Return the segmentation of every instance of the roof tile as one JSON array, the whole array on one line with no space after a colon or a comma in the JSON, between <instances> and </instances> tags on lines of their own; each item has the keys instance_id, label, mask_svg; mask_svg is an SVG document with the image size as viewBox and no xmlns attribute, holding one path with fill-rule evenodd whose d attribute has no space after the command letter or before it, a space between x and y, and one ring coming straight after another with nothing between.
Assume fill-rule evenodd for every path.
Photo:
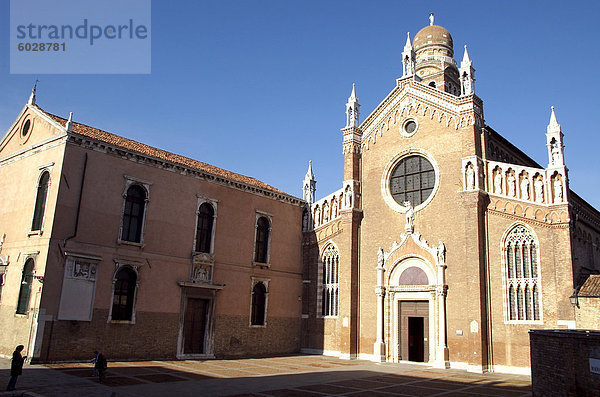
<instances>
[{"instance_id":1,"label":"roof tile","mask_svg":"<svg viewBox=\"0 0 600 397\"><path fill-rule=\"evenodd\" d=\"M600 274L591 274L582 286L579 291L578 296L583 297L600 297Z\"/></svg>"},{"instance_id":2,"label":"roof tile","mask_svg":"<svg viewBox=\"0 0 600 397\"><path fill-rule=\"evenodd\" d=\"M252 177L246 176L225 170L215 166L163 150L129 139L80 123L73 122L72 132L129 150L163 160L175 163L221 177L278 193L287 195L288 194ZM67 120L63 118L47 112L35 104L35 107L61 125L65 125Z\"/></svg>"}]
</instances>

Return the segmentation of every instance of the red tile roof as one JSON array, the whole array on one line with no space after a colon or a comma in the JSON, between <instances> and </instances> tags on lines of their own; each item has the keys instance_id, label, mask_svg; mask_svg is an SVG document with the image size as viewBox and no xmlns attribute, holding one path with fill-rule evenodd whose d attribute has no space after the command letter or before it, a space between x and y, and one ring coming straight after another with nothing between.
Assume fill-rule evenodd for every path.
<instances>
[{"instance_id":1,"label":"red tile roof","mask_svg":"<svg viewBox=\"0 0 600 397\"><path fill-rule=\"evenodd\" d=\"M600 274L592 274L588 278L582 286L579 291L578 296L583 297L600 297Z\"/></svg>"},{"instance_id":2,"label":"red tile roof","mask_svg":"<svg viewBox=\"0 0 600 397\"><path fill-rule=\"evenodd\" d=\"M288 195L288 194L265 183L254 178L235 173L183 156L149 146L145 144L113 134L81 123L73 122L72 132L132 151L163 160L178 164L215 175L277 193ZM67 120L63 118L47 112L35 104L35 107L61 125L65 125Z\"/></svg>"}]
</instances>

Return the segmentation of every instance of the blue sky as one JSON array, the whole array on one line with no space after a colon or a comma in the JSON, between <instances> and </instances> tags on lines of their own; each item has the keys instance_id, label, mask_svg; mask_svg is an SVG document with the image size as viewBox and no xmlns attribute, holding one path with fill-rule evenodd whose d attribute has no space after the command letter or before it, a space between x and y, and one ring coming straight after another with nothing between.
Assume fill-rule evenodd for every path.
<instances>
[{"instance_id":1,"label":"blue sky","mask_svg":"<svg viewBox=\"0 0 600 397\"><path fill-rule=\"evenodd\" d=\"M428 12L435 12L436 23L448 29L453 37L458 62L462 57L462 47L466 42L476 70L476 94L483 99L486 122L542 165L547 164L545 134L552 104L565 134L566 158L572 189L599 209L600 115L595 69L600 63L599 39L600 27L595 18L600 12L599 2L515 1L466 3L425 1L309 1L265 0L152 1L152 72L148 75L9 75L9 2L0 2L0 126L3 135L25 103L35 79L39 77L38 104L46 110L64 117L74 111L74 120L262 180L298 197L308 161L312 159L317 181L317 198L341 187L343 164L340 129L345 123L344 105L355 81L363 120L392 89L402 70L401 55L408 30L413 35L428 23Z\"/></svg>"}]
</instances>

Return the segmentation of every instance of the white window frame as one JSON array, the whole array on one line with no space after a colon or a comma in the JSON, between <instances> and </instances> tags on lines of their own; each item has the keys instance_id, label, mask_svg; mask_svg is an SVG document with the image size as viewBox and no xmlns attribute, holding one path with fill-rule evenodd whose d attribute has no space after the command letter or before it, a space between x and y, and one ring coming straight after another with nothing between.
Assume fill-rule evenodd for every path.
<instances>
[{"instance_id":1,"label":"white window frame","mask_svg":"<svg viewBox=\"0 0 600 397\"><path fill-rule=\"evenodd\" d=\"M259 210L254 210L256 211L255 218L255 224L253 245L252 262L253 266L264 267L269 268L270 266L271 243L272 237L273 215L267 212ZM255 261L256 255L256 247L258 224L258 220L262 217L267 219L269 223L269 231L267 241L267 246L266 263L258 262Z\"/></svg>"},{"instance_id":2,"label":"white window frame","mask_svg":"<svg viewBox=\"0 0 600 397\"><path fill-rule=\"evenodd\" d=\"M543 308L541 271L540 260L541 260L539 239L531 227L521 222L515 222L506 229L501 241L501 257L503 289L504 324L543 324ZM536 247L536 268L537 277L524 277L523 271L520 277L509 278L508 259L509 253L507 247L509 243L513 243L514 248L514 241L509 241L514 230L519 227L524 228L530 235ZM519 286L523 286L523 301L525 301L525 287L529 285L532 296L532 300L531 304L533 305L533 292L534 286L537 287L538 297L537 297L539 320L529 319L510 320L511 305L510 288L512 285L515 289ZM519 317L518 306L519 295L516 295L515 300L516 307L515 308L517 318ZM524 311L525 318L527 317L527 303L524 302L525 306ZM532 316L534 318L535 307L531 306ZM513 264L516 273L516 261L513 257ZM523 266L523 259L521 256L521 266ZM518 247L523 247L522 242ZM530 262L531 267L531 257Z\"/></svg>"},{"instance_id":3,"label":"white window frame","mask_svg":"<svg viewBox=\"0 0 600 397\"><path fill-rule=\"evenodd\" d=\"M120 224L118 232L117 243L142 247L144 246L145 227L149 202L150 202L150 187L152 183L132 176L124 175L125 180L125 184L122 195L123 199L122 204L120 220ZM143 188L146 192L146 196L141 226L140 237L140 242L135 242L124 240L122 238L124 214L128 189L133 185L137 185Z\"/></svg>"},{"instance_id":4,"label":"white window frame","mask_svg":"<svg viewBox=\"0 0 600 397\"><path fill-rule=\"evenodd\" d=\"M200 254L201 252L196 251L197 242L198 234L197 236L199 211L202 204L207 203L212 206L213 210L213 223L211 233L211 239L209 253L211 256L214 255L214 245L216 232L216 228L218 212L218 201L220 200L212 199L207 197L197 196L198 197L195 214L196 214L194 234L194 239L192 249L193 254Z\"/></svg>"},{"instance_id":5,"label":"white window frame","mask_svg":"<svg viewBox=\"0 0 600 397\"><path fill-rule=\"evenodd\" d=\"M43 233L47 210L48 198L50 194L50 189L52 185L52 169L54 164L53 162L48 164L42 165L38 167L39 172L36 181L34 189L34 196L35 196L32 214L29 224L29 230L27 234L28 236L39 235L41 236ZM35 216L37 200L37 193L40 181L42 176L44 172L48 172L49 176L48 183L48 187L45 199L44 205L44 209L39 230L32 230L33 222Z\"/></svg>"},{"instance_id":6,"label":"white window frame","mask_svg":"<svg viewBox=\"0 0 600 397\"><path fill-rule=\"evenodd\" d=\"M112 282L111 295L108 318L106 323L121 324L136 324L136 314L137 298L140 282L140 274L139 269L143 264L139 262L135 262L126 260L115 259L115 269L113 273ZM112 315L115 287L116 281L116 277L118 273L123 267L130 267L135 272L136 276L136 282L135 289L133 297L133 302L132 309L131 320L113 320Z\"/></svg>"},{"instance_id":7,"label":"white window frame","mask_svg":"<svg viewBox=\"0 0 600 397\"><path fill-rule=\"evenodd\" d=\"M260 277L255 277L251 277L250 298L249 324L249 327L254 328L266 328L267 326L268 300L269 294L269 286L270 278ZM265 287L265 296L264 319L264 323L261 325L256 325L252 324L252 300L254 292L254 288L257 283L262 283Z\"/></svg>"}]
</instances>

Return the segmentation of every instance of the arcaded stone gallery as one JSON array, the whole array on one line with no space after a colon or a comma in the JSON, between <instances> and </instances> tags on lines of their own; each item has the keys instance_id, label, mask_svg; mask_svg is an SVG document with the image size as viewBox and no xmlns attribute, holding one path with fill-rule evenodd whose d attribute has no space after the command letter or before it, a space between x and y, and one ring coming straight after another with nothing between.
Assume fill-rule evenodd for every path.
<instances>
[{"instance_id":1,"label":"arcaded stone gallery","mask_svg":"<svg viewBox=\"0 0 600 397\"><path fill-rule=\"evenodd\" d=\"M600 272L600 213L570 190L563 141L567 139L553 109L549 109L549 124L539 128L539 144L547 147L549 161L541 166L484 122L484 104L475 91L475 68L465 45L461 63L455 62L452 35L431 17L431 23L406 41L395 86L367 118L360 120L360 106L354 85L346 107L346 123L340 134L344 159L341 189L316 197L316 179L311 163L302 185L303 198L297 198L260 181L134 141L42 110L34 92L0 142L0 187L5 193L0 200L0 355L8 356L18 343L26 346L25 354L40 362L87 359L98 346L112 359L196 359L283 354L301 352L391 362L421 362L445 368L462 368L474 371L529 372L529 329L600 328L598 276Z\"/></svg>"}]
</instances>

